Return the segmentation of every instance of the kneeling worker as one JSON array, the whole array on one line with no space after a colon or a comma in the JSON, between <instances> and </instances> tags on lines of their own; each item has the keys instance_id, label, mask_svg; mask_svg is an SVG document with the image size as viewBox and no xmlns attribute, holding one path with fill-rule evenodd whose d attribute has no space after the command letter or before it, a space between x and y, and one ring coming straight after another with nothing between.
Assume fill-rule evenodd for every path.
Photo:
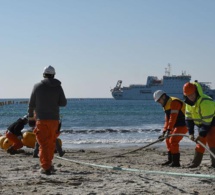
<instances>
[{"instance_id":1,"label":"kneeling worker","mask_svg":"<svg viewBox=\"0 0 215 195\"><path fill-rule=\"evenodd\" d=\"M18 151L17 150L23 147L23 144L20 138L22 137L22 132L21 132L24 127L28 122L28 117L27 115L22 118L19 118L16 122L12 123L7 129L6 133L6 137L12 142L12 146L9 147L7 151L7 153L14 154Z\"/></svg>"},{"instance_id":2,"label":"kneeling worker","mask_svg":"<svg viewBox=\"0 0 215 195\"><path fill-rule=\"evenodd\" d=\"M185 103L181 100L175 97L171 97L167 95L164 91L160 90L156 90L153 95L155 102L156 102L160 103L164 110L165 114L165 122L163 130L163 135L159 136L159 140L161 138L165 139L166 136L166 145L168 152L168 161L167 161L161 165L169 165L172 167L180 167L180 161L179 142L182 140L183 136L175 136L167 137L168 135L173 134L185 134L189 131L188 130L185 123Z\"/></svg>"}]
</instances>

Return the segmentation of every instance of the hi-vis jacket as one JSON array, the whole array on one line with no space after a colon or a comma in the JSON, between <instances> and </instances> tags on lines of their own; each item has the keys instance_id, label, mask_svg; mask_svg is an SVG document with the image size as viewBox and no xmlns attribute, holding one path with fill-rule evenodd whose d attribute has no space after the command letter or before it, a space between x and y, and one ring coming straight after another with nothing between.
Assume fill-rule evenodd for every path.
<instances>
[{"instance_id":1,"label":"hi-vis jacket","mask_svg":"<svg viewBox=\"0 0 215 195\"><path fill-rule=\"evenodd\" d=\"M211 126L215 126L215 103L212 98L203 93L202 88L200 84L196 82L192 83L196 85L199 96L194 105L192 105L186 102L186 110L185 117L189 132L189 134L194 134L194 125L198 126L199 128L199 135L203 137L205 137L209 131Z\"/></svg>"},{"instance_id":2,"label":"hi-vis jacket","mask_svg":"<svg viewBox=\"0 0 215 195\"><path fill-rule=\"evenodd\" d=\"M167 130L172 130L176 127L183 126L187 125L185 123L185 103L179 99L175 97L171 97L167 96L167 101L163 108L165 112L165 118L164 131Z\"/></svg>"}]
</instances>

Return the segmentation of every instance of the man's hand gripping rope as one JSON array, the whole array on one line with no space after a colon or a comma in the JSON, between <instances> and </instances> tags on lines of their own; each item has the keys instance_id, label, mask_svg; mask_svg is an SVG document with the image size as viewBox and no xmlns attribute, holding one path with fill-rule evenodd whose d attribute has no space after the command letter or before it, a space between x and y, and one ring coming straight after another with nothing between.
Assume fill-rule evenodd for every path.
<instances>
[{"instance_id":1,"label":"man's hand gripping rope","mask_svg":"<svg viewBox=\"0 0 215 195\"><path fill-rule=\"evenodd\" d=\"M163 139L167 139L168 138L170 134L170 130L168 129L165 131L163 131L162 136L161 134L158 138L161 142L165 140Z\"/></svg>"}]
</instances>

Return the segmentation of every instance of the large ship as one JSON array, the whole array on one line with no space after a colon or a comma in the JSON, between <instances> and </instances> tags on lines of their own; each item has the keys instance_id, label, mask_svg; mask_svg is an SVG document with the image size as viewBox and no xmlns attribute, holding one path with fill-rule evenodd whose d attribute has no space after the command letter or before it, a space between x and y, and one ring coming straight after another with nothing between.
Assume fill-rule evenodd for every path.
<instances>
[{"instance_id":1,"label":"large ship","mask_svg":"<svg viewBox=\"0 0 215 195\"><path fill-rule=\"evenodd\" d=\"M161 90L165 91L168 95L176 97L183 99L183 85L187 82L191 81L191 76L184 71L183 70L181 75L171 75L171 73L170 68L171 70L170 64L169 63L168 68L165 69L165 74L162 79L158 79L158 77L154 76L149 76L147 77L147 81L145 85L139 84L131 84L130 86L126 87L122 87L122 80L118 80L117 84L116 85L111 91L113 98L117 100L152 100L153 98L153 93L157 90ZM215 90L211 89L210 84L210 82L199 82L201 85L203 89L204 93L210 96L214 99L215 99Z\"/></svg>"}]
</instances>

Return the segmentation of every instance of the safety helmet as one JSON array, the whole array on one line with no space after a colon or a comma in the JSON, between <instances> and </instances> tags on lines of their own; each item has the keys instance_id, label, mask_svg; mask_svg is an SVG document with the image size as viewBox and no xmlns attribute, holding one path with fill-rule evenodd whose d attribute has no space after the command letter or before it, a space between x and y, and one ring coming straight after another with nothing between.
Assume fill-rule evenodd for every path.
<instances>
[{"instance_id":1,"label":"safety helmet","mask_svg":"<svg viewBox=\"0 0 215 195\"><path fill-rule=\"evenodd\" d=\"M167 94L162 90L158 90L154 92L153 97L156 103L158 101L163 94Z\"/></svg>"},{"instance_id":2,"label":"safety helmet","mask_svg":"<svg viewBox=\"0 0 215 195\"><path fill-rule=\"evenodd\" d=\"M55 71L54 67L53 67L50 65L46 67L45 66L43 74L46 74L55 75Z\"/></svg>"},{"instance_id":3,"label":"safety helmet","mask_svg":"<svg viewBox=\"0 0 215 195\"><path fill-rule=\"evenodd\" d=\"M196 88L195 84L188 82L184 84L183 89L183 94L186 96L190 95L194 93L195 93L196 89Z\"/></svg>"}]
</instances>

